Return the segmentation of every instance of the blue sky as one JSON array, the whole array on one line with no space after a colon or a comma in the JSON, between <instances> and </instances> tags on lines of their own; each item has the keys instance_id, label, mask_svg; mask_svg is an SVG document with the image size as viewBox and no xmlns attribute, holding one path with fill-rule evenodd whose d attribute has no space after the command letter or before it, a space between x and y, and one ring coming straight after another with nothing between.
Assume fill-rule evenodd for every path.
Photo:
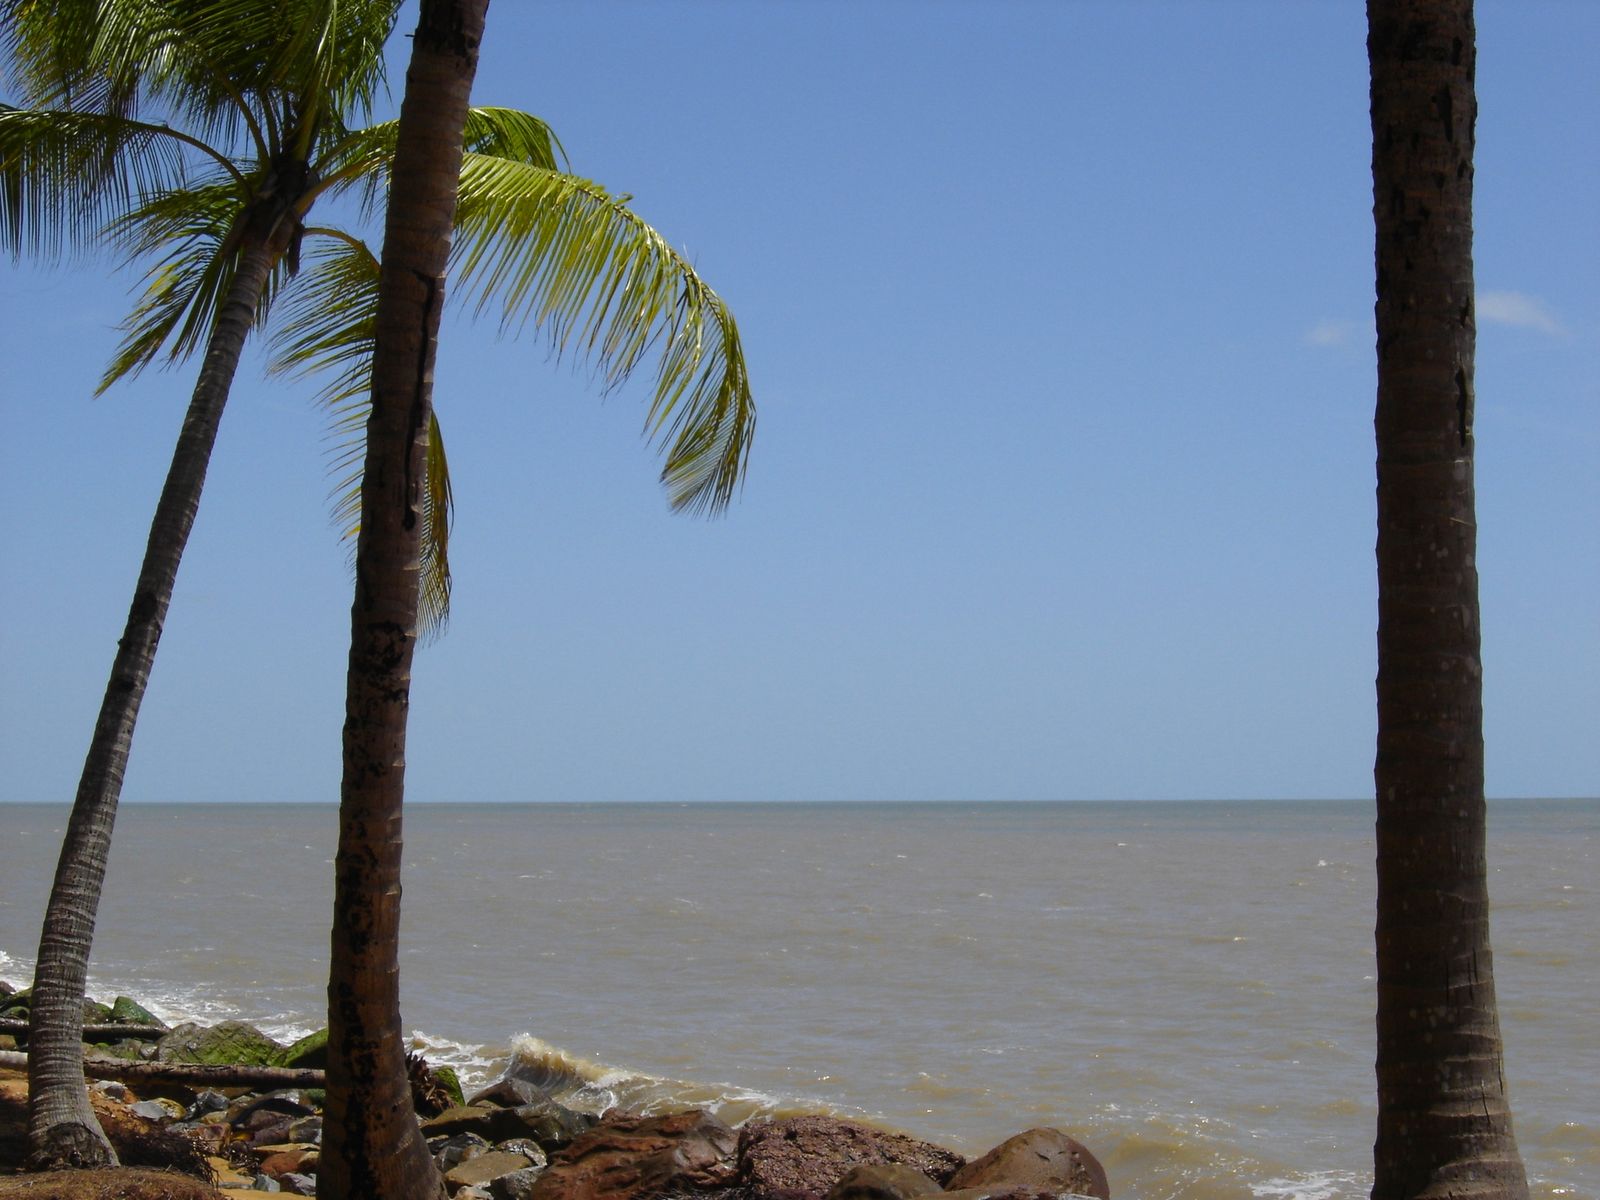
<instances>
[{"instance_id":1,"label":"blue sky","mask_svg":"<svg viewBox=\"0 0 1600 1200\"><path fill-rule=\"evenodd\" d=\"M1357 3L867 2L494 2L474 99L538 112L562 137L575 171L635 197L635 208L689 255L739 317L761 414L747 486L725 519L698 522L669 514L640 430L647 380L602 399L581 367L458 316L445 324L436 397L456 482L454 623L416 662L408 795L414 800L695 800L1343 797L1369 795L1375 713L1370 188L1363 15ZM1600 194L1600 5L1480 2L1477 206L1479 503L1489 789L1494 796L1600 793L1600 276L1595 197ZM0 298L9 367L0 384L7 438L0 475L0 800L70 800L194 368L157 372L92 399L135 277L97 262L14 268ZM304 388L267 382L249 355L234 390L138 731L124 796L136 800L337 800L350 576L328 515L325 425Z\"/></svg>"}]
</instances>

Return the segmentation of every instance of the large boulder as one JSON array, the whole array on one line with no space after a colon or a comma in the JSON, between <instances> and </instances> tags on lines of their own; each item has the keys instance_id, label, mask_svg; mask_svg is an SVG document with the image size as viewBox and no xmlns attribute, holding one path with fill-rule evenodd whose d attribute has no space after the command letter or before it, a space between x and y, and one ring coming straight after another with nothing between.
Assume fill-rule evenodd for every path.
<instances>
[{"instance_id":1,"label":"large boulder","mask_svg":"<svg viewBox=\"0 0 1600 1200\"><path fill-rule=\"evenodd\" d=\"M957 1171L947 1182L949 1192L980 1189L992 1197L1012 1192L1042 1193L1064 1193L1110 1199L1110 1193L1105 1171L1093 1154L1071 1137L1053 1128L1034 1128L1013 1137ZM975 1196L964 1200L980 1200Z\"/></svg>"},{"instance_id":2,"label":"large boulder","mask_svg":"<svg viewBox=\"0 0 1600 1200\"><path fill-rule=\"evenodd\" d=\"M529 1200L639 1200L668 1193L722 1188L733 1181L739 1136L721 1120L700 1109L654 1117L610 1116L554 1156L529 1193Z\"/></svg>"},{"instance_id":3,"label":"large boulder","mask_svg":"<svg viewBox=\"0 0 1600 1200\"><path fill-rule=\"evenodd\" d=\"M327 1050L328 1030L323 1028L301 1038L282 1051L275 1065L296 1069L325 1069L327 1065Z\"/></svg>"},{"instance_id":4,"label":"large boulder","mask_svg":"<svg viewBox=\"0 0 1600 1200\"><path fill-rule=\"evenodd\" d=\"M172 1062L237 1065L277 1065L285 1047L247 1023L239 1021L225 1021L210 1027L189 1023L176 1026L157 1043L157 1061Z\"/></svg>"},{"instance_id":5,"label":"large boulder","mask_svg":"<svg viewBox=\"0 0 1600 1200\"><path fill-rule=\"evenodd\" d=\"M739 1181L758 1200L820 1200L853 1168L864 1165L898 1165L910 1167L942 1185L964 1164L965 1159L951 1151L907 1136L880 1131L860 1124L824 1116L804 1116L774 1121L752 1121L742 1130L739 1148Z\"/></svg>"},{"instance_id":6,"label":"large boulder","mask_svg":"<svg viewBox=\"0 0 1600 1200\"><path fill-rule=\"evenodd\" d=\"M127 996L118 995L110 1006L107 1016L107 1023L149 1026L163 1029L168 1028L146 1009Z\"/></svg>"}]
</instances>

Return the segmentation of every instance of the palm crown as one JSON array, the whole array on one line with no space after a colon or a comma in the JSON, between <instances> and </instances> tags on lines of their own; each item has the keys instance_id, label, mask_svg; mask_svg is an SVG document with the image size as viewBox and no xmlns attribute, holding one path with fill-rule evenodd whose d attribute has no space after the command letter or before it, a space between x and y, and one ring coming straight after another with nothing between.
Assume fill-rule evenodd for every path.
<instances>
[{"instance_id":1,"label":"palm crown","mask_svg":"<svg viewBox=\"0 0 1600 1200\"><path fill-rule=\"evenodd\" d=\"M338 434L336 513L347 534L355 527L378 263L362 237L385 194L396 122L366 123L385 86L383 48L396 16L394 0L1 0L11 81L24 104L0 106L0 236L11 251L54 255L108 244L146 268L145 291L128 317L101 389L159 359L178 362L204 349L246 250L264 244L272 263L256 303L255 322L272 326L271 371L318 376ZM711 513L726 507L744 470L755 413L736 326L724 303L658 233L600 186L562 170L562 149L542 120L505 108L475 108L468 120L453 268L454 293L514 330L531 324L557 345L591 355L609 386L656 354L656 385L644 428L665 450L664 481L674 508ZM447 613L450 485L437 425L431 440L422 605L424 627L437 627ZM343 196L347 226L308 224L314 204Z\"/></svg>"}]
</instances>

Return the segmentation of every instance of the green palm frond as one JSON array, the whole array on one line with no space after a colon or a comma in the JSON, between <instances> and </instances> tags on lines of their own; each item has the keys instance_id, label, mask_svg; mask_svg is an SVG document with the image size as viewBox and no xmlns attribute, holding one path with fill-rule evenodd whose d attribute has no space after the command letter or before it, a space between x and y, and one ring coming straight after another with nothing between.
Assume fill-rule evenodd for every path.
<instances>
[{"instance_id":1,"label":"green palm frond","mask_svg":"<svg viewBox=\"0 0 1600 1200\"><path fill-rule=\"evenodd\" d=\"M379 260L363 242L336 231L314 228L307 231L313 240L300 273L287 285L276 312L269 341L269 374L323 379L316 400L330 411L330 429L333 518L343 538L353 544L360 527L365 431L371 400L371 365L376 324ZM452 488L436 413L430 424L423 509L419 622L424 639L439 636L448 620L451 583L447 550L453 519Z\"/></svg>"},{"instance_id":2,"label":"green palm frond","mask_svg":"<svg viewBox=\"0 0 1600 1200\"><path fill-rule=\"evenodd\" d=\"M0 105L0 242L14 255L26 252L55 257L65 249L84 250L98 243L106 223L126 212L144 194L181 187L185 176L184 139L161 127L110 114L21 109Z\"/></svg>"},{"instance_id":3,"label":"green palm frond","mask_svg":"<svg viewBox=\"0 0 1600 1200\"><path fill-rule=\"evenodd\" d=\"M571 347L591 357L609 388L623 381L652 353L657 353L656 384L644 431L667 450L662 477L674 508L715 514L728 505L743 473L755 424L755 410L736 324L724 303L662 236L596 183L541 167L476 153L464 159L457 216L458 240L453 268L459 291L482 310L498 307L503 331L536 325L560 353Z\"/></svg>"},{"instance_id":4,"label":"green palm frond","mask_svg":"<svg viewBox=\"0 0 1600 1200\"><path fill-rule=\"evenodd\" d=\"M387 195L389 172L395 145L397 122L389 121L342 133L327 146L317 163L324 193L339 194L359 186L364 214L370 216L379 211ZM466 151L555 170L559 169L558 160L565 161L565 152L552 130L541 119L517 110L493 107L470 108L464 133Z\"/></svg>"},{"instance_id":5,"label":"green palm frond","mask_svg":"<svg viewBox=\"0 0 1600 1200\"><path fill-rule=\"evenodd\" d=\"M107 235L133 260L154 260L145 275L145 290L132 313L123 321L124 338L97 389L102 392L118 379L138 374L166 348L166 358L174 363L202 348L210 335L222 301L232 282L238 263L231 252L233 228L244 210L239 189L231 180L221 180L202 187L158 193L111 224ZM264 319L288 270L286 262L277 263L257 307L257 323Z\"/></svg>"}]
</instances>

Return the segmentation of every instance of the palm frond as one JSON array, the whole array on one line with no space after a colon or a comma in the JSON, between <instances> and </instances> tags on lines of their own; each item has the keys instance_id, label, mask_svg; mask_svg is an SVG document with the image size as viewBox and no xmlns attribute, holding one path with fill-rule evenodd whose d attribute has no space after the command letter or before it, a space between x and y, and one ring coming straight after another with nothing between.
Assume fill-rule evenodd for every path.
<instances>
[{"instance_id":1,"label":"palm frond","mask_svg":"<svg viewBox=\"0 0 1600 1200\"><path fill-rule=\"evenodd\" d=\"M123 324L124 338L98 387L101 392L121 378L138 374L166 348L168 361L183 359L204 346L238 265L231 251L233 229L244 208L239 188L230 180L220 180L201 187L158 193L111 224L108 235L132 260L152 258L154 263L146 270L144 294ZM257 307L257 322L265 319L287 268L279 262Z\"/></svg>"},{"instance_id":2,"label":"palm frond","mask_svg":"<svg viewBox=\"0 0 1600 1200\"><path fill-rule=\"evenodd\" d=\"M674 508L714 514L726 508L744 472L755 422L755 410L737 327L725 304L661 235L596 183L541 167L474 152L464 158L457 218L459 236L452 270L460 293L481 311L498 307L503 331L516 331L532 323L560 353L571 347L593 359L608 389L623 381L652 353L657 355L656 384L644 431L667 452L662 478Z\"/></svg>"},{"instance_id":3,"label":"palm frond","mask_svg":"<svg viewBox=\"0 0 1600 1200\"><path fill-rule=\"evenodd\" d=\"M323 181L321 192L335 196L359 186L364 216L370 217L379 211L385 200L398 125L394 120L342 132L338 137L329 139L316 164ZM466 151L555 170L566 155L554 133L543 120L519 110L493 107L469 108L464 134Z\"/></svg>"},{"instance_id":4,"label":"palm frond","mask_svg":"<svg viewBox=\"0 0 1600 1200\"><path fill-rule=\"evenodd\" d=\"M137 205L141 196L182 187L185 176L184 140L163 128L112 114L23 109L0 105L0 243L14 255L25 251L54 257L64 249L83 250L99 242L104 227Z\"/></svg>"},{"instance_id":5,"label":"palm frond","mask_svg":"<svg viewBox=\"0 0 1600 1200\"><path fill-rule=\"evenodd\" d=\"M286 287L274 317L268 345L269 374L322 380L315 399L330 411L330 474L335 478L331 492L334 523L353 550L361 518L360 488L363 472L366 423L371 403L371 365L376 324L379 260L363 242L332 230L310 229L313 241L301 271ZM430 426L423 511L419 621L423 639L437 638L448 621L451 584L447 549L453 520L453 499L443 441L435 415Z\"/></svg>"}]
</instances>

